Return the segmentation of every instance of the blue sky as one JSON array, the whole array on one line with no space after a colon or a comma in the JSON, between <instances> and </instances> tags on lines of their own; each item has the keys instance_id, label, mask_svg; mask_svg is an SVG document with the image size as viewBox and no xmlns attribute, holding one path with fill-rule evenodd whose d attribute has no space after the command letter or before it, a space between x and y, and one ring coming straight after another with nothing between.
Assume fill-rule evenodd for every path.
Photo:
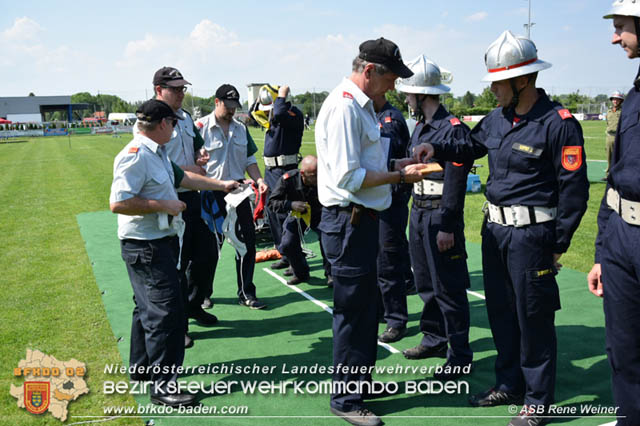
<instances>
[{"instance_id":1,"label":"blue sky","mask_svg":"<svg viewBox=\"0 0 640 426\"><path fill-rule=\"evenodd\" d=\"M130 101L151 97L151 81L154 71L165 65L176 66L192 84L194 95L209 97L221 83L234 83L245 98L247 83L264 82L290 85L294 94L310 90L331 90L350 70L350 64L362 41L383 36L397 42L406 61L423 53L454 74L452 89L456 97L468 90L478 94L487 86L481 80L485 72L484 51L506 28L517 34L526 34L528 2L524 0L391 2L387 1L260 1L186 1L181 3L162 1L84 3L70 2L10 2L4 5L0 20L0 96L26 96L30 91L40 95L64 95L83 91L116 94ZM610 45L612 22L601 18L612 2L589 0L532 0L532 37L538 48L540 58L552 63L554 67L539 74L538 85L555 94L577 91L594 96L617 89L628 91L640 63L626 59L621 47Z\"/></svg>"}]
</instances>

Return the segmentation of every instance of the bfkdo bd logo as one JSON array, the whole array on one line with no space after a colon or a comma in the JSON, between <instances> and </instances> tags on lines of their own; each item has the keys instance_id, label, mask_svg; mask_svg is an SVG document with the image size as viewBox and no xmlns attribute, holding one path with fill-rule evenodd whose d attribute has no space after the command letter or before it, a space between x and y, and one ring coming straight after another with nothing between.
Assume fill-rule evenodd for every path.
<instances>
[{"instance_id":1,"label":"bfkdo bd logo","mask_svg":"<svg viewBox=\"0 0 640 426\"><path fill-rule=\"evenodd\" d=\"M50 400L50 382L24 381L24 401L25 407L30 413L37 414L41 414L45 412L49 406Z\"/></svg>"}]
</instances>

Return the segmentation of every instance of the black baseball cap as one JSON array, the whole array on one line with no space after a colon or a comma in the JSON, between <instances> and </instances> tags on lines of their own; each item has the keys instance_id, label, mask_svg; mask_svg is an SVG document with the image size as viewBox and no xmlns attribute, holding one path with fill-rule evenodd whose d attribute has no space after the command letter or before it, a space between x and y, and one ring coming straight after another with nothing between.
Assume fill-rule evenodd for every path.
<instances>
[{"instance_id":1,"label":"black baseball cap","mask_svg":"<svg viewBox=\"0 0 640 426\"><path fill-rule=\"evenodd\" d=\"M158 86L179 87L187 85L191 85L176 68L170 67L163 67L154 73L153 84L154 86Z\"/></svg>"},{"instance_id":2,"label":"black baseball cap","mask_svg":"<svg viewBox=\"0 0 640 426\"><path fill-rule=\"evenodd\" d=\"M391 41L381 37L381 38L374 40L368 40L362 43L359 47L359 53L358 57L369 62L387 66L390 70L402 78L412 77L413 73L403 62L398 46Z\"/></svg>"},{"instance_id":3,"label":"black baseball cap","mask_svg":"<svg viewBox=\"0 0 640 426\"><path fill-rule=\"evenodd\" d=\"M152 99L145 102L137 109L136 114L138 120L148 122L156 122L165 118L180 119L182 118L176 115L171 107L165 102L156 99Z\"/></svg>"},{"instance_id":4,"label":"black baseball cap","mask_svg":"<svg viewBox=\"0 0 640 426\"><path fill-rule=\"evenodd\" d=\"M231 84L223 84L216 90L215 97L223 102L226 107L231 108L241 108L242 106L239 101L240 98L238 90Z\"/></svg>"}]
</instances>

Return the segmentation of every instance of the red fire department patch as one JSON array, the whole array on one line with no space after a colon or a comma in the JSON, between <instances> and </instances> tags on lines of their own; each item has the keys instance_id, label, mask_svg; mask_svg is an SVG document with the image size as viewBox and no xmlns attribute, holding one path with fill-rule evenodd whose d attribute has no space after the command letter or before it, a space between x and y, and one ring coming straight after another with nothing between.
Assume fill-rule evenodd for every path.
<instances>
[{"instance_id":1,"label":"red fire department patch","mask_svg":"<svg viewBox=\"0 0 640 426\"><path fill-rule=\"evenodd\" d=\"M35 414L42 414L48 409L50 402L50 382L29 381L25 381L23 385L24 393L24 405L28 412Z\"/></svg>"},{"instance_id":2,"label":"red fire department patch","mask_svg":"<svg viewBox=\"0 0 640 426\"><path fill-rule=\"evenodd\" d=\"M450 122L452 126L460 125L461 123L459 119L454 117L450 119Z\"/></svg>"},{"instance_id":3,"label":"red fire department patch","mask_svg":"<svg viewBox=\"0 0 640 426\"><path fill-rule=\"evenodd\" d=\"M198 121L195 123L198 128L201 129L205 126L204 125L202 122Z\"/></svg>"},{"instance_id":4,"label":"red fire department patch","mask_svg":"<svg viewBox=\"0 0 640 426\"><path fill-rule=\"evenodd\" d=\"M452 163L453 165L457 167L460 167L464 165L463 163L453 162Z\"/></svg>"},{"instance_id":5,"label":"red fire department patch","mask_svg":"<svg viewBox=\"0 0 640 426\"><path fill-rule=\"evenodd\" d=\"M343 98L346 98L353 99L353 95L351 93L344 91L343 92Z\"/></svg>"},{"instance_id":6,"label":"red fire department patch","mask_svg":"<svg viewBox=\"0 0 640 426\"><path fill-rule=\"evenodd\" d=\"M560 109L562 110L558 110L558 113L563 120L567 119L572 117L572 115L568 109Z\"/></svg>"},{"instance_id":7,"label":"red fire department patch","mask_svg":"<svg viewBox=\"0 0 640 426\"><path fill-rule=\"evenodd\" d=\"M562 152L562 165L566 170L570 171L574 171L580 168L582 164L582 146L564 146Z\"/></svg>"},{"instance_id":8,"label":"red fire department patch","mask_svg":"<svg viewBox=\"0 0 640 426\"><path fill-rule=\"evenodd\" d=\"M385 117L384 121L386 122L384 123L390 123L392 122L392 118L390 116L386 116L388 117Z\"/></svg>"},{"instance_id":9,"label":"red fire department patch","mask_svg":"<svg viewBox=\"0 0 640 426\"><path fill-rule=\"evenodd\" d=\"M129 154L134 154L138 152L139 151L139 147L131 147L128 151Z\"/></svg>"}]
</instances>

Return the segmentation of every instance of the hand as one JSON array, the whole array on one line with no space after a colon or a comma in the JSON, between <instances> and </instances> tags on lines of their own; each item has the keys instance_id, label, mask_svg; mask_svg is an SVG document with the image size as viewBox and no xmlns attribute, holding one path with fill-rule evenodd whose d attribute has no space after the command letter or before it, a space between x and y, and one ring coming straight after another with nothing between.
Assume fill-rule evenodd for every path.
<instances>
[{"instance_id":1,"label":"hand","mask_svg":"<svg viewBox=\"0 0 640 426\"><path fill-rule=\"evenodd\" d=\"M439 231L436 237L437 246L439 251L444 252L454 247L454 234L441 231Z\"/></svg>"},{"instance_id":2,"label":"hand","mask_svg":"<svg viewBox=\"0 0 640 426\"><path fill-rule=\"evenodd\" d=\"M556 254L553 254L554 265L556 269L558 272L562 269L563 265L558 262L559 260L562 255L560 252L560 254L554 253Z\"/></svg>"},{"instance_id":3,"label":"hand","mask_svg":"<svg viewBox=\"0 0 640 426\"><path fill-rule=\"evenodd\" d=\"M280 85L278 92L278 97L285 98L285 100L288 94L289 94L290 90L289 86L285 85L281 86Z\"/></svg>"},{"instance_id":4,"label":"hand","mask_svg":"<svg viewBox=\"0 0 640 426\"><path fill-rule=\"evenodd\" d=\"M186 204L179 200L158 200L161 207L161 211L165 212L170 215L176 216L180 213L186 209Z\"/></svg>"},{"instance_id":5,"label":"hand","mask_svg":"<svg viewBox=\"0 0 640 426\"><path fill-rule=\"evenodd\" d=\"M601 264L593 264L593 266L587 277L589 291L593 294L598 297L603 297L603 285L601 279Z\"/></svg>"},{"instance_id":6,"label":"hand","mask_svg":"<svg viewBox=\"0 0 640 426\"><path fill-rule=\"evenodd\" d=\"M414 162L416 161L412 158L404 158L402 159L396 159L395 162L395 171L400 170L404 168L408 165L416 163Z\"/></svg>"},{"instance_id":7,"label":"hand","mask_svg":"<svg viewBox=\"0 0 640 426\"><path fill-rule=\"evenodd\" d=\"M268 187L267 185L262 178L261 178L257 180L257 181L259 193L262 195L266 193L268 189Z\"/></svg>"},{"instance_id":8,"label":"hand","mask_svg":"<svg viewBox=\"0 0 640 426\"><path fill-rule=\"evenodd\" d=\"M421 171L422 164L411 164L404 167L405 178L404 176L405 183L413 183L421 181L423 178Z\"/></svg>"},{"instance_id":9,"label":"hand","mask_svg":"<svg viewBox=\"0 0 640 426\"><path fill-rule=\"evenodd\" d=\"M232 180L227 180L229 181L221 181L221 185L223 186L222 190L227 193L230 192L239 187L240 184L236 181Z\"/></svg>"},{"instance_id":10,"label":"hand","mask_svg":"<svg viewBox=\"0 0 640 426\"><path fill-rule=\"evenodd\" d=\"M435 152L433 146L428 143L422 143L413 149L413 158L416 162L420 162L425 163L432 158Z\"/></svg>"},{"instance_id":11,"label":"hand","mask_svg":"<svg viewBox=\"0 0 640 426\"><path fill-rule=\"evenodd\" d=\"M210 154L203 148L201 148L197 154L196 163L197 165L202 166L206 166L210 158Z\"/></svg>"},{"instance_id":12,"label":"hand","mask_svg":"<svg viewBox=\"0 0 640 426\"><path fill-rule=\"evenodd\" d=\"M302 213L304 213L307 211L308 205L306 202L298 201L292 201L291 206L292 210Z\"/></svg>"}]
</instances>

